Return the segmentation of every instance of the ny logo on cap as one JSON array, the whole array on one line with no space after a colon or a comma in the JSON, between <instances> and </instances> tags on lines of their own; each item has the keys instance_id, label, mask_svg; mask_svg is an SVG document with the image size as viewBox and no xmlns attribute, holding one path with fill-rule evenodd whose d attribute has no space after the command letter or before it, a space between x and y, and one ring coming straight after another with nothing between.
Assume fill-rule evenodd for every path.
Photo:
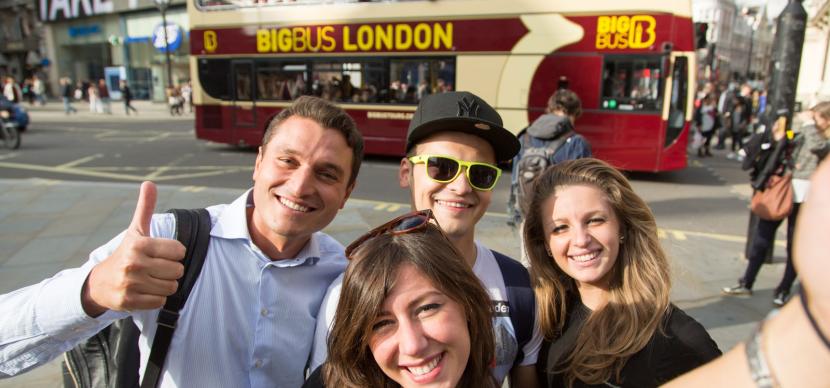
<instances>
[{"instance_id":1,"label":"ny logo on cap","mask_svg":"<svg viewBox=\"0 0 830 388\"><path fill-rule=\"evenodd\" d=\"M457 117L478 117L478 111L480 107L477 101L474 100L470 103L464 96L458 103L458 110Z\"/></svg>"}]
</instances>

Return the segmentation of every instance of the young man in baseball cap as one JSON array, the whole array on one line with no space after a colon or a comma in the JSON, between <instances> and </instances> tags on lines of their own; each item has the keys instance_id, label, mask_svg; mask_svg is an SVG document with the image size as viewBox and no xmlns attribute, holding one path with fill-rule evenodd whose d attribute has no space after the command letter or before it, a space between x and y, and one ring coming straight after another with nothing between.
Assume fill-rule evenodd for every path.
<instances>
[{"instance_id":1,"label":"young man in baseball cap","mask_svg":"<svg viewBox=\"0 0 830 388\"><path fill-rule=\"evenodd\" d=\"M487 102L470 92L449 92L426 96L422 99L409 126L407 144L407 155L400 161L399 184L410 189L412 206L416 210L431 209L439 225L480 279L490 295L494 306L494 328L496 339L496 356L493 373L500 385L509 374L513 387L538 387L535 371L535 366L542 339L535 321L535 304L526 269L516 261L485 247L475 240L475 227L491 203L492 193L502 172L495 164L513 158L519 150L520 145L515 135L504 128L501 117ZM331 324L339 295L339 284L336 280L330 289L321 309L324 319L319 319L314 354L311 365L314 369L324 361L327 334ZM508 289L514 290L519 282L523 284L526 298L512 307L510 302L515 295L508 295ZM532 306L522 311L519 304Z\"/></svg>"}]
</instances>

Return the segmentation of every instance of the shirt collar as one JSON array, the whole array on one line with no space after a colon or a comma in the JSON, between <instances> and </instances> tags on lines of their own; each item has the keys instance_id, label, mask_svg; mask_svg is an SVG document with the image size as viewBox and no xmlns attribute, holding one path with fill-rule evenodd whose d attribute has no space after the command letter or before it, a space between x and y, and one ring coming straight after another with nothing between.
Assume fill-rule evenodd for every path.
<instances>
[{"instance_id":1,"label":"shirt collar","mask_svg":"<svg viewBox=\"0 0 830 388\"><path fill-rule=\"evenodd\" d=\"M230 204L219 214L216 223L212 229L211 236L226 239L242 239L246 240L253 250L265 264L281 267L289 267L303 265L314 265L319 261L321 256L319 232L312 234L308 243L300 250L295 258L273 261L268 257L257 247L253 243L248 229L247 216L247 209L254 206L253 199L253 189L249 189Z\"/></svg>"}]
</instances>

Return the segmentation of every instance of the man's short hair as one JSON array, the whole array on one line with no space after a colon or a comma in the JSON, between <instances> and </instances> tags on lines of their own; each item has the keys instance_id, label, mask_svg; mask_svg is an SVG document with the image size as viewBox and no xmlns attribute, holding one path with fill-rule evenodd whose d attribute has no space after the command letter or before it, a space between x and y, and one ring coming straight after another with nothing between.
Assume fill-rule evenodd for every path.
<instances>
[{"instance_id":1,"label":"man's short hair","mask_svg":"<svg viewBox=\"0 0 830 388\"><path fill-rule=\"evenodd\" d=\"M582 108L581 101L577 94L571 90L567 89L559 89L548 99L548 112L553 112L559 110L570 116L577 118L582 115Z\"/></svg>"},{"instance_id":2,"label":"man's short hair","mask_svg":"<svg viewBox=\"0 0 830 388\"><path fill-rule=\"evenodd\" d=\"M355 122L343 109L323 99L312 96L301 96L295 100L291 106L283 110L270 121L268 125L262 140L262 146L266 147L282 123L293 115L313 120L324 128L337 130L345 137L347 144L353 151L352 158L351 174L348 184L352 185L355 181L359 171L363 157L364 147L364 142Z\"/></svg>"}]
</instances>

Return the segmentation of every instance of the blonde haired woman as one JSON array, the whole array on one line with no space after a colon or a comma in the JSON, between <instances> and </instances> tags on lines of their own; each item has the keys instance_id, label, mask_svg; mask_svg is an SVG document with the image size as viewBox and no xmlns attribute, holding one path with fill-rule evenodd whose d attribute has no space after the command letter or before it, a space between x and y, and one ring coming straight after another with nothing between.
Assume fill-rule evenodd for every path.
<instances>
[{"instance_id":1,"label":"blonde haired woman","mask_svg":"<svg viewBox=\"0 0 830 388\"><path fill-rule=\"evenodd\" d=\"M537 295L540 325L546 339L537 367L541 381L547 382L546 386L608 386L647 387L659 385L720 355L717 346L700 324L669 302L670 270L666 256L659 243L654 217L645 202L637 196L624 176L608 164L589 158L564 162L546 170L539 178L531 195L524 236L531 264L531 275Z\"/></svg>"}]
</instances>

